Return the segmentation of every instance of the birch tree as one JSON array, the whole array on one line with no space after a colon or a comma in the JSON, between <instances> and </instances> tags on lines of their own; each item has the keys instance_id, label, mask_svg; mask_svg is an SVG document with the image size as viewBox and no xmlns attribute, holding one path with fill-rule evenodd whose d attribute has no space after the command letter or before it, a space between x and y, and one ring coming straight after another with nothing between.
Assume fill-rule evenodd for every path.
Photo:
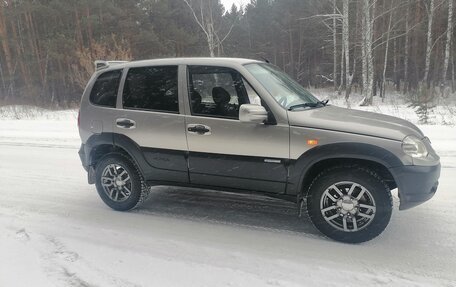
<instances>
[{"instance_id":1,"label":"birch tree","mask_svg":"<svg viewBox=\"0 0 456 287\"><path fill-rule=\"evenodd\" d=\"M368 105L372 104L373 98L374 71L373 62L373 53L372 49L373 41L373 22L374 20L371 14L371 9L375 2L371 2L371 0L363 0L362 4L363 6L363 11L362 15L363 19L362 45L363 57L363 86L363 93L364 99L362 105Z\"/></svg>"},{"instance_id":2,"label":"birch tree","mask_svg":"<svg viewBox=\"0 0 456 287\"><path fill-rule=\"evenodd\" d=\"M343 22L342 29L342 40L344 49L345 61L345 99L348 100L351 92L351 87L353 78L353 74L350 71L350 50L349 27L349 0L343 0L343 17L342 24Z\"/></svg>"},{"instance_id":3,"label":"birch tree","mask_svg":"<svg viewBox=\"0 0 456 287\"><path fill-rule=\"evenodd\" d=\"M217 56L220 56L222 50L222 46L223 42L227 39L230 34L232 30L234 25L232 25L227 33L223 37L219 37L218 32L215 27L213 0L200 0L200 3L197 5L199 9L198 13L197 13L191 0L183 0L190 10L193 15L195 21L204 33L206 37L209 53L211 57L215 57L215 52L217 48Z\"/></svg>"},{"instance_id":4,"label":"birch tree","mask_svg":"<svg viewBox=\"0 0 456 287\"><path fill-rule=\"evenodd\" d=\"M407 0L407 5L405 19L405 33L404 38L405 36L404 43L404 87L403 91L405 94L408 90L408 73L409 53L409 27L410 7L410 0Z\"/></svg>"},{"instance_id":5,"label":"birch tree","mask_svg":"<svg viewBox=\"0 0 456 287\"><path fill-rule=\"evenodd\" d=\"M425 68L423 80L429 87L430 81L429 83L429 78L430 64L432 49L433 44L432 43L432 34L433 20L434 12L435 0L428 0L430 1L429 6L427 6L428 19L427 32L427 36L425 60Z\"/></svg>"},{"instance_id":6,"label":"birch tree","mask_svg":"<svg viewBox=\"0 0 456 287\"><path fill-rule=\"evenodd\" d=\"M444 62L441 81L444 83L446 81L449 62L450 56L450 50L452 38L453 30L453 0L448 0L448 14L447 29L446 38L445 51Z\"/></svg>"},{"instance_id":7,"label":"birch tree","mask_svg":"<svg viewBox=\"0 0 456 287\"><path fill-rule=\"evenodd\" d=\"M386 72L388 60L388 55L390 39L391 28L393 15L393 11L390 9L388 24L385 48L384 61L382 78L381 97L383 102L385 95L385 88L386 76ZM391 1L391 9L393 4Z\"/></svg>"}]
</instances>

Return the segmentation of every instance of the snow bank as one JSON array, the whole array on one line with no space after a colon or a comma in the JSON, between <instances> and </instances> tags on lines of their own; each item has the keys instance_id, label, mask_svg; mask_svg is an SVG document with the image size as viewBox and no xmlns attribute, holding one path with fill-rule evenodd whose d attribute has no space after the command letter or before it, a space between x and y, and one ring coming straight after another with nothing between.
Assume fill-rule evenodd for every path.
<instances>
[{"instance_id":1,"label":"snow bank","mask_svg":"<svg viewBox=\"0 0 456 287\"><path fill-rule=\"evenodd\" d=\"M414 107L409 107L409 103L404 95L397 93L387 93L384 101L379 97L374 97L372 106L359 106L363 99L363 97L358 93L354 93L350 95L348 105L343 94L338 96L338 94L326 89L315 89L310 91L320 99L329 99L329 104L332 104L336 106L374 112L398 117L409 121L415 124L421 124ZM429 125L441 125L456 126L456 106L453 100L447 99L436 103L436 106L430 110L429 121Z\"/></svg>"}]
</instances>

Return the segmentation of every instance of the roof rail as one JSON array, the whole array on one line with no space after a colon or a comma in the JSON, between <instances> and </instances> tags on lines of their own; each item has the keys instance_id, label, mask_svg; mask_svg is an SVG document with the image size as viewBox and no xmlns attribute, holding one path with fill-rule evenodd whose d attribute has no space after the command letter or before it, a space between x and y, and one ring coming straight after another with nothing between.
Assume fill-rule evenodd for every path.
<instances>
[{"instance_id":1,"label":"roof rail","mask_svg":"<svg viewBox=\"0 0 456 287\"><path fill-rule=\"evenodd\" d=\"M108 66L123 64L123 63L127 63L129 61L109 61L101 60L97 60L94 62L96 71L98 71L110 67Z\"/></svg>"}]
</instances>

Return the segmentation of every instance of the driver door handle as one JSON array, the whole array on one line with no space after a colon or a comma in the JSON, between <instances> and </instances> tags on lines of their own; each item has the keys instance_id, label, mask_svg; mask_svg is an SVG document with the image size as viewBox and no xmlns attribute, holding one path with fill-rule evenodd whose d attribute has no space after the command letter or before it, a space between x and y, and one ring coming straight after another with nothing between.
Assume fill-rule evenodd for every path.
<instances>
[{"instance_id":1,"label":"driver door handle","mask_svg":"<svg viewBox=\"0 0 456 287\"><path fill-rule=\"evenodd\" d=\"M190 124L186 126L189 133L191 133L201 135L210 135L211 133L211 128L208 126L200 124Z\"/></svg>"}]
</instances>

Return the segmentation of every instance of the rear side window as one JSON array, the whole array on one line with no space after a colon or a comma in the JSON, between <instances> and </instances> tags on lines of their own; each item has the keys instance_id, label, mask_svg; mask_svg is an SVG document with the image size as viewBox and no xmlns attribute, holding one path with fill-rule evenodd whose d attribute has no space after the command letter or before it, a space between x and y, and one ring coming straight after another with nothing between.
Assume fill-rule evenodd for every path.
<instances>
[{"instance_id":1,"label":"rear side window","mask_svg":"<svg viewBox=\"0 0 456 287\"><path fill-rule=\"evenodd\" d=\"M179 113L178 98L178 66L156 66L153 67L130 68L125 82L123 94L123 107L127 109L134 109L177 113Z\"/></svg>"},{"instance_id":2,"label":"rear side window","mask_svg":"<svg viewBox=\"0 0 456 287\"><path fill-rule=\"evenodd\" d=\"M103 106L108 107L115 108L118 90L121 76L122 73L121 70L112 71L106 72L100 75L97 79L92 89L90 96L90 102L95 105Z\"/></svg>"}]
</instances>

